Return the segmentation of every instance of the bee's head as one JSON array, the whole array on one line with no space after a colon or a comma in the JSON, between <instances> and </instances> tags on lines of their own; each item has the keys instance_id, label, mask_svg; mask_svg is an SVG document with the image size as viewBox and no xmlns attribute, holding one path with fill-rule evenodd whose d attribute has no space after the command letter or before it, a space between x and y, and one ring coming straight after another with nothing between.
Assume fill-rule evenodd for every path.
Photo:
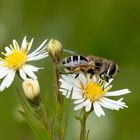
<instances>
[{"instance_id":1,"label":"bee's head","mask_svg":"<svg viewBox=\"0 0 140 140\"><path fill-rule=\"evenodd\" d=\"M101 78L107 81L108 83L108 80L115 76L119 71L118 65L115 63L110 63L110 64L106 73L101 74Z\"/></svg>"},{"instance_id":2,"label":"bee's head","mask_svg":"<svg viewBox=\"0 0 140 140\"><path fill-rule=\"evenodd\" d=\"M108 70L106 74L106 75L109 79L113 77L119 72L119 68L117 64L115 63L110 63L109 68L108 66Z\"/></svg>"}]
</instances>

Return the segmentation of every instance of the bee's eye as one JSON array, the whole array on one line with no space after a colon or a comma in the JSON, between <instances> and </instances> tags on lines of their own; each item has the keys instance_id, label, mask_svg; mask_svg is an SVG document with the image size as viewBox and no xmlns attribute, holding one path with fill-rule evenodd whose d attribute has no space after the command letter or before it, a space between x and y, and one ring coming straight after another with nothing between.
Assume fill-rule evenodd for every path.
<instances>
[{"instance_id":1,"label":"bee's eye","mask_svg":"<svg viewBox=\"0 0 140 140\"><path fill-rule=\"evenodd\" d=\"M111 64L109 70L109 75L114 75L116 72L116 64Z\"/></svg>"}]
</instances>

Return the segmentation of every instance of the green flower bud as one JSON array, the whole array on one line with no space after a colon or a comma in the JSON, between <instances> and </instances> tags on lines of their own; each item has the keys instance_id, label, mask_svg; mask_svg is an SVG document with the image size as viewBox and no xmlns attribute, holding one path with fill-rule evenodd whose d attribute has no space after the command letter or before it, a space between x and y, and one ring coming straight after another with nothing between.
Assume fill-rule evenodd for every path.
<instances>
[{"instance_id":1,"label":"green flower bud","mask_svg":"<svg viewBox=\"0 0 140 140\"><path fill-rule=\"evenodd\" d=\"M58 64L60 60L60 56L62 52L62 44L57 40L51 39L48 44L47 47L48 52L50 57L52 58L54 63L57 64Z\"/></svg>"}]
</instances>

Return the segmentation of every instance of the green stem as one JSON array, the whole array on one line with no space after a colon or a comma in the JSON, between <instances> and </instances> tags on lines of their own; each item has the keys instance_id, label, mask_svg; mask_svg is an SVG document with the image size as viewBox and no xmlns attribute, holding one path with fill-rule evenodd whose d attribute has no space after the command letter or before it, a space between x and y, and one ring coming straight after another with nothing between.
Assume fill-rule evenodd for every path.
<instances>
[{"instance_id":1,"label":"green stem","mask_svg":"<svg viewBox=\"0 0 140 140\"><path fill-rule=\"evenodd\" d=\"M56 94L57 100L60 104L62 100L62 97L59 91L60 85L59 80L60 76L59 71L60 73L60 65L59 64L55 64L55 70L56 84Z\"/></svg>"},{"instance_id":2,"label":"green stem","mask_svg":"<svg viewBox=\"0 0 140 140\"><path fill-rule=\"evenodd\" d=\"M44 125L44 126L47 132L48 131L49 133L49 127L47 118L44 113L41 107L39 106L40 107L36 108L36 112L39 116L40 119Z\"/></svg>"},{"instance_id":3,"label":"green stem","mask_svg":"<svg viewBox=\"0 0 140 140\"><path fill-rule=\"evenodd\" d=\"M87 132L86 128L86 124L87 118L90 113L91 112L85 112L85 110L84 108L81 112L81 116L80 123L81 127L80 132L80 140L87 140L88 136L89 130Z\"/></svg>"},{"instance_id":4,"label":"green stem","mask_svg":"<svg viewBox=\"0 0 140 140\"><path fill-rule=\"evenodd\" d=\"M61 123L63 114L62 113L62 96L59 91L60 85L59 79L60 77L60 64L59 63L54 65L55 71L55 77L56 89L56 93L57 105L56 103L57 107L56 105L57 111L58 115L57 113L58 127L58 138L59 140L63 140L63 129Z\"/></svg>"},{"instance_id":5,"label":"green stem","mask_svg":"<svg viewBox=\"0 0 140 140\"><path fill-rule=\"evenodd\" d=\"M59 140L63 140L63 134L61 126L60 128L59 126L58 135Z\"/></svg>"}]
</instances>

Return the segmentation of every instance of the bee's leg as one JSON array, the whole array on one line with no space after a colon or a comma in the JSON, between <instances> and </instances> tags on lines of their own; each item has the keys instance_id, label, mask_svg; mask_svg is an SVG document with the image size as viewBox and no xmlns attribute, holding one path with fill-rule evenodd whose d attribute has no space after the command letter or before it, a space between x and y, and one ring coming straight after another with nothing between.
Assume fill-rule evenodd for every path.
<instances>
[{"instance_id":1,"label":"bee's leg","mask_svg":"<svg viewBox=\"0 0 140 140\"><path fill-rule=\"evenodd\" d=\"M89 69L88 69L87 73L90 74L90 78L92 78L95 73L93 69L91 68Z\"/></svg>"},{"instance_id":2,"label":"bee's leg","mask_svg":"<svg viewBox=\"0 0 140 140\"><path fill-rule=\"evenodd\" d=\"M90 78L92 78L94 74L95 73L91 73L90 76Z\"/></svg>"},{"instance_id":3,"label":"bee's leg","mask_svg":"<svg viewBox=\"0 0 140 140\"><path fill-rule=\"evenodd\" d=\"M104 73L102 73L99 75L101 79L107 81L105 82L109 82L109 77L104 75Z\"/></svg>"},{"instance_id":4,"label":"bee's leg","mask_svg":"<svg viewBox=\"0 0 140 140\"><path fill-rule=\"evenodd\" d=\"M105 73L100 73L99 76L102 80L105 80L106 78L104 74Z\"/></svg>"},{"instance_id":5,"label":"bee's leg","mask_svg":"<svg viewBox=\"0 0 140 140\"><path fill-rule=\"evenodd\" d=\"M105 79L108 83L109 81L109 77L105 77Z\"/></svg>"},{"instance_id":6,"label":"bee's leg","mask_svg":"<svg viewBox=\"0 0 140 140\"><path fill-rule=\"evenodd\" d=\"M64 75L71 74L76 74L75 77L76 79L79 75L79 73L71 72L59 72L59 74L66 74Z\"/></svg>"},{"instance_id":7,"label":"bee's leg","mask_svg":"<svg viewBox=\"0 0 140 140\"><path fill-rule=\"evenodd\" d=\"M76 79L79 75L81 70L82 72L82 69L78 68L77 68L72 72L77 75L75 77Z\"/></svg>"},{"instance_id":8,"label":"bee's leg","mask_svg":"<svg viewBox=\"0 0 140 140\"><path fill-rule=\"evenodd\" d=\"M73 72L59 72L59 74L73 74Z\"/></svg>"},{"instance_id":9,"label":"bee's leg","mask_svg":"<svg viewBox=\"0 0 140 140\"><path fill-rule=\"evenodd\" d=\"M79 73L77 73L75 77L75 80L79 75Z\"/></svg>"}]
</instances>

